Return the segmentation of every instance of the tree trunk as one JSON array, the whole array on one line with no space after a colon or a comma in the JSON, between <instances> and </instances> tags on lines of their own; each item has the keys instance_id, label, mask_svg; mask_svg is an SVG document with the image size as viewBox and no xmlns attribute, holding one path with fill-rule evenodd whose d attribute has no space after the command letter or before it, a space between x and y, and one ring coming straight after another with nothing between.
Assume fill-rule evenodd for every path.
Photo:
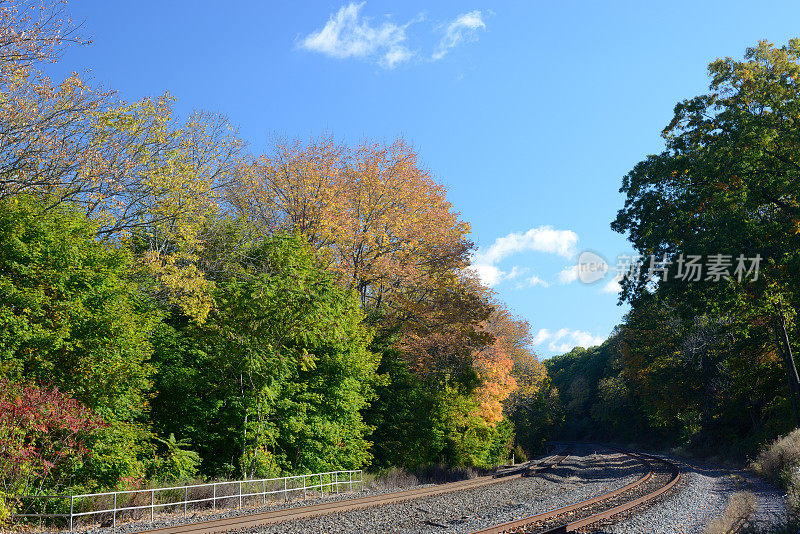
<instances>
[{"instance_id":1,"label":"tree trunk","mask_svg":"<svg viewBox=\"0 0 800 534\"><path fill-rule=\"evenodd\" d=\"M783 358L786 367L794 419L794 424L796 428L800 427L800 380L793 357L787 331L785 317L781 311L774 317L774 331L778 348Z\"/></svg>"},{"instance_id":2,"label":"tree trunk","mask_svg":"<svg viewBox=\"0 0 800 534\"><path fill-rule=\"evenodd\" d=\"M242 452L241 456L240 467L244 478L247 478L248 468L245 464L247 445L247 434L248 414L247 401L245 398L244 391L243 374L240 372L240 398L242 399L242 403L244 407L243 432Z\"/></svg>"}]
</instances>

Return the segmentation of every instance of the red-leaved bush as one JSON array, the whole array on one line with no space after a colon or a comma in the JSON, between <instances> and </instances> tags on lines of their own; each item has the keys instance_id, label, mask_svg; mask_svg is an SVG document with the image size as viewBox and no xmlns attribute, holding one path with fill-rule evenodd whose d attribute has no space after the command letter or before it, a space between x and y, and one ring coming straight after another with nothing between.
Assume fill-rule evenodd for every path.
<instances>
[{"instance_id":1,"label":"red-leaved bush","mask_svg":"<svg viewBox=\"0 0 800 534\"><path fill-rule=\"evenodd\" d=\"M57 387L41 387L34 385L19 385L6 380L0 380L0 493L10 496L39 493L43 488L54 489L61 485L64 465L70 461L83 459L89 455L87 440L91 433L103 426L102 420L89 409L70 396L59 391Z\"/></svg>"}]
</instances>

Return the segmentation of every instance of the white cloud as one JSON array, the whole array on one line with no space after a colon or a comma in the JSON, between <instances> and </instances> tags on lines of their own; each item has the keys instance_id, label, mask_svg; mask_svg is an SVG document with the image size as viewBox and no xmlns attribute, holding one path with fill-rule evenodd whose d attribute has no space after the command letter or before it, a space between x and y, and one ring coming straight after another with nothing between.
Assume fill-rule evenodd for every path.
<instances>
[{"instance_id":1,"label":"white cloud","mask_svg":"<svg viewBox=\"0 0 800 534\"><path fill-rule=\"evenodd\" d=\"M336 14L331 15L328 21L322 29L313 32L300 41L300 47L336 58L376 58L380 65L390 69L411 59L414 54L405 44L407 39L406 30L411 23L402 26L387 21L373 27L369 18L360 16L359 12L366 2L360 4L352 3L340 8Z\"/></svg>"},{"instance_id":2,"label":"white cloud","mask_svg":"<svg viewBox=\"0 0 800 534\"><path fill-rule=\"evenodd\" d=\"M551 285L549 283L539 277L539 276L534 275L529 277L522 283L517 285L517 290L525 287L533 287L537 286L548 287Z\"/></svg>"},{"instance_id":3,"label":"white cloud","mask_svg":"<svg viewBox=\"0 0 800 534\"><path fill-rule=\"evenodd\" d=\"M404 47L397 47L389 50L383 57L379 63L383 66L389 69L393 69L397 65L405 62L411 59L414 55L411 51Z\"/></svg>"},{"instance_id":4,"label":"white cloud","mask_svg":"<svg viewBox=\"0 0 800 534\"><path fill-rule=\"evenodd\" d=\"M298 47L336 58L357 58L369 60L387 69L392 69L415 58L420 53L408 46L407 29L414 23L424 20L424 14L420 14L410 21L402 25L391 22L376 23L370 18L360 14L366 2L357 3L351 2L329 16L327 23L320 29L313 31L298 42ZM430 56L432 62L441 59L453 48L464 42L477 41L477 32L486 28L481 11L475 10L458 16L450 22L438 28L444 28L444 34Z\"/></svg>"},{"instance_id":5,"label":"white cloud","mask_svg":"<svg viewBox=\"0 0 800 534\"><path fill-rule=\"evenodd\" d=\"M525 274L528 270L527 268L521 267L514 265L511 270L506 277L508 280L517 278L518 277Z\"/></svg>"},{"instance_id":6,"label":"white cloud","mask_svg":"<svg viewBox=\"0 0 800 534\"><path fill-rule=\"evenodd\" d=\"M575 247L578 241L578 235L570 230L556 230L549 226L542 226L533 228L524 233L511 233L498 239L485 251L478 251L474 256L474 262L494 264L511 255L525 251L537 251L556 254L568 258L574 257Z\"/></svg>"},{"instance_id":7,"label":"white cloud","mask_svg":"<svg viewBox=\"0 0 800 534\"><path fill-rule=\"evenodd\" d=\"M469 268L474 271L483 284L489 287L493 287L500 283L505 278L507 273L501 270L496 266L488 264L472 264Z\"/></svg>"},{"instance_id":8,"label":"white cloud","mask_svg":"<svg viewBox=\"0 0 800 534\"><path fill-rule=\"evenodd\" d=\"M579 277L579 266L577 265L567 267L559 272L558 276L559 282L563 284L567 284L576 281Z\"/></svg>"},{"instance_id":9,"label":"white cloud","mask_svg":"<svg viewBox=\"0 0 800 534\"><path fill-rule=\"evenodd\" d=\"M548 329L543 328L538 331L534 338L533 343L535 345L539 345L543 343L548 339L553 336Z\"/></svg>"},{"instance_id":10,"label":"white cloud","mask_svg":"<svg viewBox=\"0 0 800 534\"><path fill-rule=\"evenodd\" d=\"M526 273L528 269L517 266L513 266L510 272L504 271L493 265L487 264L473 264L469 268L474 271L482 282L489 287L493 287L503 281L518 278Z\"/></svg>"},{"instance_id":11,"label":"white cloud","mask_svg":"<svg viewBox=\"0 0 800 534\"><path fill-rule=\"evenodd\" d=\"M579 330L571 330L567 328L562 328L555 332L543 328L538 331L534 338L533 345L541 345L547 343L548 349L554 352L561 353L567 352L572 349L579 346L587 348L593 346L600 345L606 338L603 336L595 336L588 332Z\"/></svg>"},{"instance_id":12,"label":"white cloud","mask_svg":"<svg viewBox=\"0 0 800 534\"><path fill-rule=\"evenodd\" d=\"M477 10L461 14L446 26L444 35L432 56L434 61L442 58L453 48L466 41L472 41L477 40L477 30L486 28L481 11Z\"/></svg>"},{"instance_id":13,"label":"white cloud","mask_svg":"<svg viewBox=\"0 0 800 534\"><path fill-rule=\"evenodd\" d=\"M602 288L601 292L606 293L619 293L621 289L620 285L621 277L616 275L615 277L608 281Z\"/></svg>"},{"instance_id":14,"label":"white cloud","mask_svg":"<svg viewBox=\"0 0 800 534\"><path fill-rule=\"evenodd\" d=\"M511 233L503 237L496 239L494 243L485 250L479 250L473 255L470 268L475 272L484 284L492 287L504 280L514 278L524 273L528 269L513 268L509 274L501 270L496 266L500 261L514 254L526 251L536 251L555 254L569 258L575 255L575 247L578 241L578 235L570 230L557 230L549 226L541 226L536 228L532 228L524 233ZM548 288L548 283L535 276L527 279L527 286L541 285ZM526 287L523 283L517 288Z\"/></svg>"}]
</instances>

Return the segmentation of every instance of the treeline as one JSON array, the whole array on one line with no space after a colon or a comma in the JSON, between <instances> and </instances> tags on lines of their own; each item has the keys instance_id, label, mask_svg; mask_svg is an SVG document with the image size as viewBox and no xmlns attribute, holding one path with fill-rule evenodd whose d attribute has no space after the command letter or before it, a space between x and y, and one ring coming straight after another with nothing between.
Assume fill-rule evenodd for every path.
<instances>
[{"instance_id":1,"label":"treeline","mask_svg":"<svg viewBox=\"0 0 800 534\"><path fill-rule=\"evenodd\" d=\"M800 307L800 48L798 39L781 48L764 41L746 52L745 60L723 59L710 63L711 92L677 104L674 117L664 131L665 151L641 161L624 179L621 190L627 198L611 228L626 235L643 260L640 277L633 267L622 280L621 298L633 307L607 343L588 350L578 349L545 362L558 401L556 415L561 435L680 445L719 455L752 456L760 444L800 425L798 417L798 380L794 360L800 339L797 312Z\"/></svg>"},{"instance_id":2,"label":"treeline","mask_svg":"<svg viewBox=\"0 0 800 534\"><path fill-rule=\"evenodd\" d=\"M82 41L57 5L0 1L0 438L0 508L9 511L15 495L137 486L157 480L256 476L363 467L414 466L435 462L486 467L505 460L514 442L514 424L539 416L545 372L530 350L529 325L511 314L469 271L469 229L407 143L343 145L331 137L275 143L269 155L251 155L224 117L200 111L183 120L174 115L171 96L124 103L112 93L99 91L76 75L55 83L43 75L43 64L57 60L65 45ZM524 448L537 448L545 435L524 427Z\"/></svg>"}]
</instances>

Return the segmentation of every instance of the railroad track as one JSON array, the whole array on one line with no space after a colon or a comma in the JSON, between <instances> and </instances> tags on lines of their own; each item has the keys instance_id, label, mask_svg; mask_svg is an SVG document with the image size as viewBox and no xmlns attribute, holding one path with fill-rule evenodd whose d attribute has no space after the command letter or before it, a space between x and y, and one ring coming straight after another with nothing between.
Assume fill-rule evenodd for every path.
<instances>
[{"instance_id":1,"label":"railroad track","mask_svg":"<svg viewBox=\"0 0 800 534\"><path fill-rule=\"evenodd\" d=\"M569 455L566 449L550 458L537 463L531 462L500 471L494 475L429 487L359 498L252 514L136 531L143 534L213 534L273 524L288 521L350 511L435 496L458 491L463 491L499 483L512 479L543 472L561 464Z\"/></svg>"},{"instance_id":2,"label":"railroad track","mask_svg":"<svg viewBox=\"0 0 800 534\"><path fill-rule=\"evenodd\" d=\"M471 534L535 533L540 534L557 534L570 532L585 531L592 525L607 522L612 518L659 498L676 485L680 477L680 469L673 463L655 456L616 449L612 449L637 459L644 465L646 470L642 477L616 490L602 494L590 499L514 521L476 531Z\"/></svg>"}]
</instances>

